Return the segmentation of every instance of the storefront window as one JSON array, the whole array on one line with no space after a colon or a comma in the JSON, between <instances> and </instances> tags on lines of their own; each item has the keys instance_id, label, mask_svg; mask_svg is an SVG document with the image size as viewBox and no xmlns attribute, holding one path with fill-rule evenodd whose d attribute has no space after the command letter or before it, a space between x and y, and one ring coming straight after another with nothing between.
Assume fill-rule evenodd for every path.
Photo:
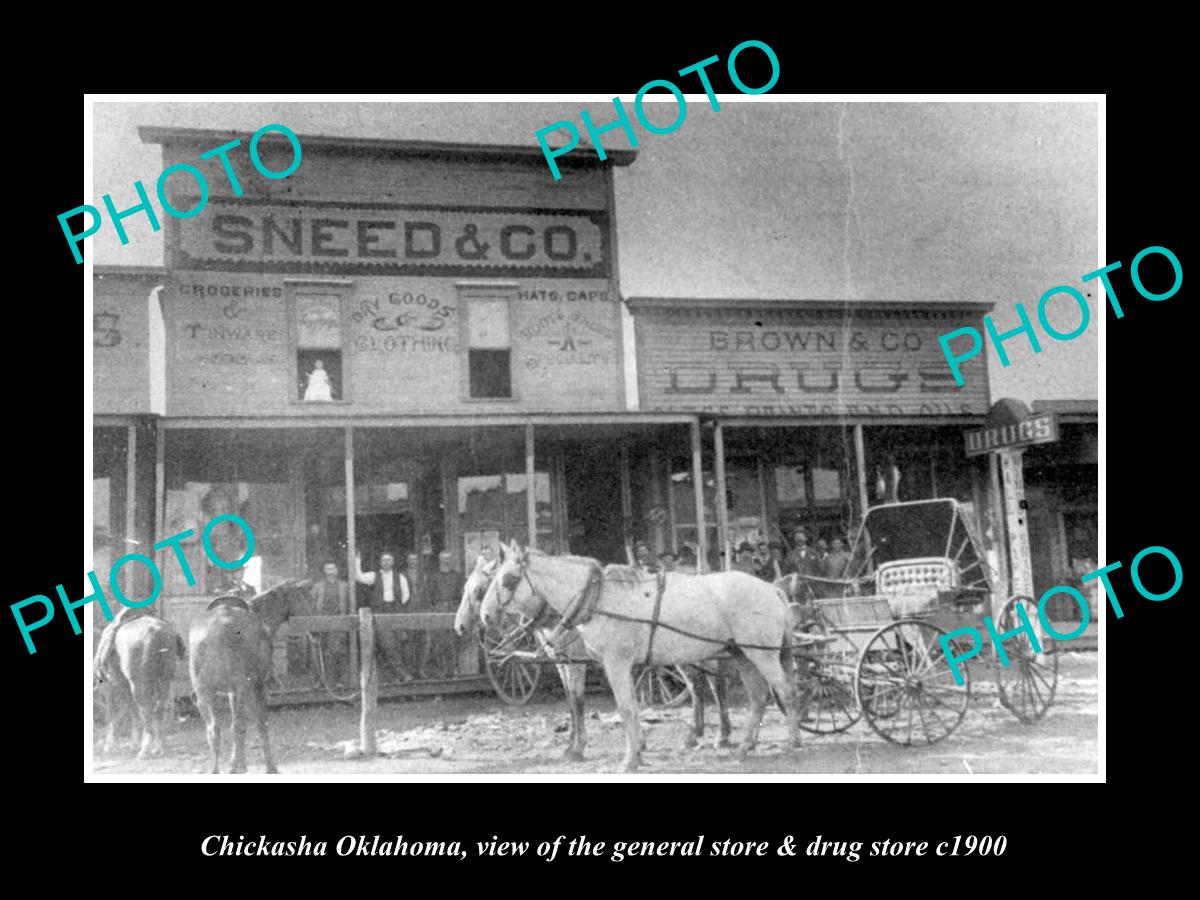
<instances>
[{"instance_id":1,"label":"storefront window","mask_svg":"<svg viewBox=\"0 0 1200 900\"><path fill-rule=\"evenodd\" d=\"M670 474L669 480L672 506L675 518L675 552L690 544L694 551L698 544L698 532L695 501L694 482L690 470L677 469ZM704 510L710 569L719 569L719 550L714 506L715 492L712 472L704 472L702 476L704 487Z\"/></svg>"},{"instance_id":2,"label":"storefront window","mask_svg":"<svg viewBox=\"0 0 1200 900\"><path fill-rule=\"evenodd\" d=\"M842 498L842 484L841 473L835 469L819 467L815 467L812 472L813 492L813 499L815 503L840 503Z\"/></svg>"},{"instance_id":3,"label":"storefront window","mask_svg":"<svg viewBox=\"0 0 1200 900\"><path fill-rule=\"evenodd\" d=\"M775 466L775 475L777 499L781 505L796 506L808 506L805 472L805 467L801 465Z\"/></svg>"},{"instance_id":4,"label":"storefront window","mask_svg":"<svg viewBox=\"0 0 1200 900\"><path fill-rule=\"evenodd\" d=\"M460 519L465 564L469 568L484 547L491 547L494 553L499 543L514 540L523 545L529 541L526 503L527 475L516 474L458 477L458 512ZM550 475L545 472L536 472L534 478L538 547L549 552L558 552L554 524Z\"/></svg>"},{"instance_id":5,"label":"storefront window","mask_svg":"<svg viewBox=\"0 0 1200 900\"><path fill-rule=\"evenodd\" d=\"M165 594L184 594L198 589L211 595L236 587L244 574L243 570L227 570L214 566L205 555L201 540L204 529L213 518L226 514L237 514L249 524L255 539L255 556L261 559L262 589L301 575L301 549L293 524L295 520L295 493L285 485L243 482L212 483L188 481L180 488L168 488L166 500L166 533L173 535L190 529L194 533L180 544L198 584L190 588L180 566L167 564L163 572ZM211 539L214 553L222 559L235 560L243 556L246 548L245 538L235 525L225 524L213 529Z\"/></svg>"}]
</instances>

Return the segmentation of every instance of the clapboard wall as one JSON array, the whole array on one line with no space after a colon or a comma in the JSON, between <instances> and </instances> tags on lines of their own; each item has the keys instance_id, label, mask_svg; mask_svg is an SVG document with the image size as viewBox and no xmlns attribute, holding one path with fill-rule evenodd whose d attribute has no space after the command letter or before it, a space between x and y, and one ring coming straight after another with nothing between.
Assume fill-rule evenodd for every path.
<instances>
[{"instance_id":1,"label":"clapboard wall","mask_svg":"<svg viewBox=\"0 0 1200 900\"><path fill-rule=\"evenodd\" d=\"M964 385L957 387L937 341L940 335L964 326L980 327L984 305L845 303L790 301L723 301L632 298L628 301L635 320L641 405L647 411L703 412L727 415L776 416L934 416L986 414L990 403L984 354L962 365Z\"/></svg>"},{"instance_id":2,"label":"clapboard wall","mask_svg":"<svg viewBox=\"0 0 1200 900\"><path fill-rule=\"evenodd\" d=\"M152 413L150 368L151 364L149 310L151 290L164 282L164 274L158 269L124 270L97 266L94 270L92 335L93 355L93 414L126 415Z\"/></svg>"},{"instance_id":3,"label":"clapboard wall","mask_svg":"<svg viewBox=\"0 0 1200 900\"><path fill-rule=\"evenodd\" d=\"M609 165L570 166L556 183L542 158L519 149L459 147L437 151L391 143L302 137L303 161L287 179L268 180L253 169L244 144L228 156L245 194L236 197L218 159L199 161L199 154L230 139L225 133L143 128L143 138L164 144L164 166L187 162L205 173L211 195L201 214L165 222L167 257L174 281L162 295L167 345L167 407L171 416L310 416L315 404L301 400L305 363L301 353L315 341L340 353L339 401L319 405L322 416L369 414L479 414L515 412L616 411L624 409L621 321L616 282ZM480 399L470 396L468 369L472 300L506 302L512 388L510 398ZM172 206L185 211L199 202L194 180L181 174L167 181ZM292 159L286 141L264 140L262 158L268 169L284 170Z\"/></svg>"}]
</instances>

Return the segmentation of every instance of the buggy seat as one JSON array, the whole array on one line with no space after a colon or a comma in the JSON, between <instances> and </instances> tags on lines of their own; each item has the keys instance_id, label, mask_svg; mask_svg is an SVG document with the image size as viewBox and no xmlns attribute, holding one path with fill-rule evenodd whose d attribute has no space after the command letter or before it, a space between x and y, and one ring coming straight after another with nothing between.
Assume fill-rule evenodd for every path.
<instances>
[{"instance_id":1,"label":"buggy seat","mask_svg":"<svg viewBox=\"0 0 1200 900\"><path fill-rule=\"evenodd\" d=\"M907 559L886 563L880 566L876 574L876 590L878 595L886 599L894 618L900 618L927 613L934 607L940 592L957 589L957 572L954 563L947 557L930 557L926 558Z\"/></svg>"}]
</instances>

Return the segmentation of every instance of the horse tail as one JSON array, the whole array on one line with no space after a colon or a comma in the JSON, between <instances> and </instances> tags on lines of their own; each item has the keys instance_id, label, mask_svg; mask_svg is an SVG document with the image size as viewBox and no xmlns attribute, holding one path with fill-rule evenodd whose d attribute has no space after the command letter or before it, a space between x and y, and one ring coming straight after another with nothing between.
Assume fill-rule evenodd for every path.
<instances>
[{"instance_id":1,"label":"horse tail","mask_svg":"<svg viewBox=\"0 0 1200 900\"><path fill-rule=\"evenodd\" d=\"M173 635L174 639L174 647L177 657L181 660L185 659L186 655L186 646L181 636L177 632Z\"/></svg>"}]
</instances>

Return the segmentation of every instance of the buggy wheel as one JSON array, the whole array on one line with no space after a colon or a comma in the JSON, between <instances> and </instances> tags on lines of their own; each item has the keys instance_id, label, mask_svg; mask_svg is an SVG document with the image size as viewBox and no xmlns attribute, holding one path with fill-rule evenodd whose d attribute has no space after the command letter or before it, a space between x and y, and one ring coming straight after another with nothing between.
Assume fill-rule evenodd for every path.
<instances>
[{"instance_id":1,"label":"buggy wheel","mask_svg":"<svg viewBox=\"0 0 1200 900\"><path fill-rule=\"evenodd\" d=\"M1058 681L1058 651L1053 637L1047 634L1042 639L1042 653L1035 652L1029 638L1022 634L1003 643L1009 662L1007 667L1001 665L998 653L996 659L996 680L1001 703L1021 722L1031 724L1041 719L1052 704ZM1011 631L1021 624L1015 610L1016 601L1022 601L1027 611L1032 608L1036 613L1037 605L1030 597L1014 597L1003 607L998 624L1002 631Z\"/></svg>"},{"instance_id":2,"label":"buggy wheel","mask_svg":"<svg viewBox=\"0 0 1200 900\"><path fill-rule=\"evenodd\" d=\"M686 702L689 696L687 684L673 666L648 666L643 668L635 684L635 697L640 708L675 708Z\"/></svg>"},{"instance_id":3,"label":"buggy wheel","mask_svg":"<svg viewBox=\"0 0 1200 900\"><path fill-rule=\"evenodd\" d=\"M532 632L513 619L506 617L501 625L502 633L498 635L482 630L480 639L483 646L487 674L497 694L505 703L515 706L525 705L535 695L541 676L541 664L513 654L517 652L536 653L539 648Z\"/></svg>"},{"instance_id":4,"label":"buggy wheel","mask_svg":"<svg viewBox=\"0 0 1200 900\"><path fill-rule=\"evenodd\" d=\"M839 733L852 727L861 717L861 710L855 696L853 679L849 669L844 672L837 666L813 660L798 659L796 676L797 692L800 713L799 728L809 732L823 734Z\"/></svg>"},{"instance_id":5,"label":"buggy wheel","mask_svg":"<svg viewBox=\"0 0 1200 900\"><path fill-rule=\"evenodd\" d=\"M793 676L800 715L798 726L809 733L830 734L842 732L853 726L862 717L854 690L854 659L844 650L831 650L828 644L793 647L792 654L794 669ZM803 627L804 632L828 635L828 630L821 622L812 622Z\"/></svg>"},{"instance_id":6,"label":"buggy wheel","mask_svg":"<svg viewBox=\"0 0 1200 900\"><path fill-rule=\"evenodd\" d=\"M938 638L948 633L926 621L906 619L882 627L868 641L860 657L855 684L860 708L869 725L886 740L900 745L933 744L944 739L958 727L969 705L970 675L966 669L961 670L963 684L957 685Z\"/></svg>"}]
</instances>

